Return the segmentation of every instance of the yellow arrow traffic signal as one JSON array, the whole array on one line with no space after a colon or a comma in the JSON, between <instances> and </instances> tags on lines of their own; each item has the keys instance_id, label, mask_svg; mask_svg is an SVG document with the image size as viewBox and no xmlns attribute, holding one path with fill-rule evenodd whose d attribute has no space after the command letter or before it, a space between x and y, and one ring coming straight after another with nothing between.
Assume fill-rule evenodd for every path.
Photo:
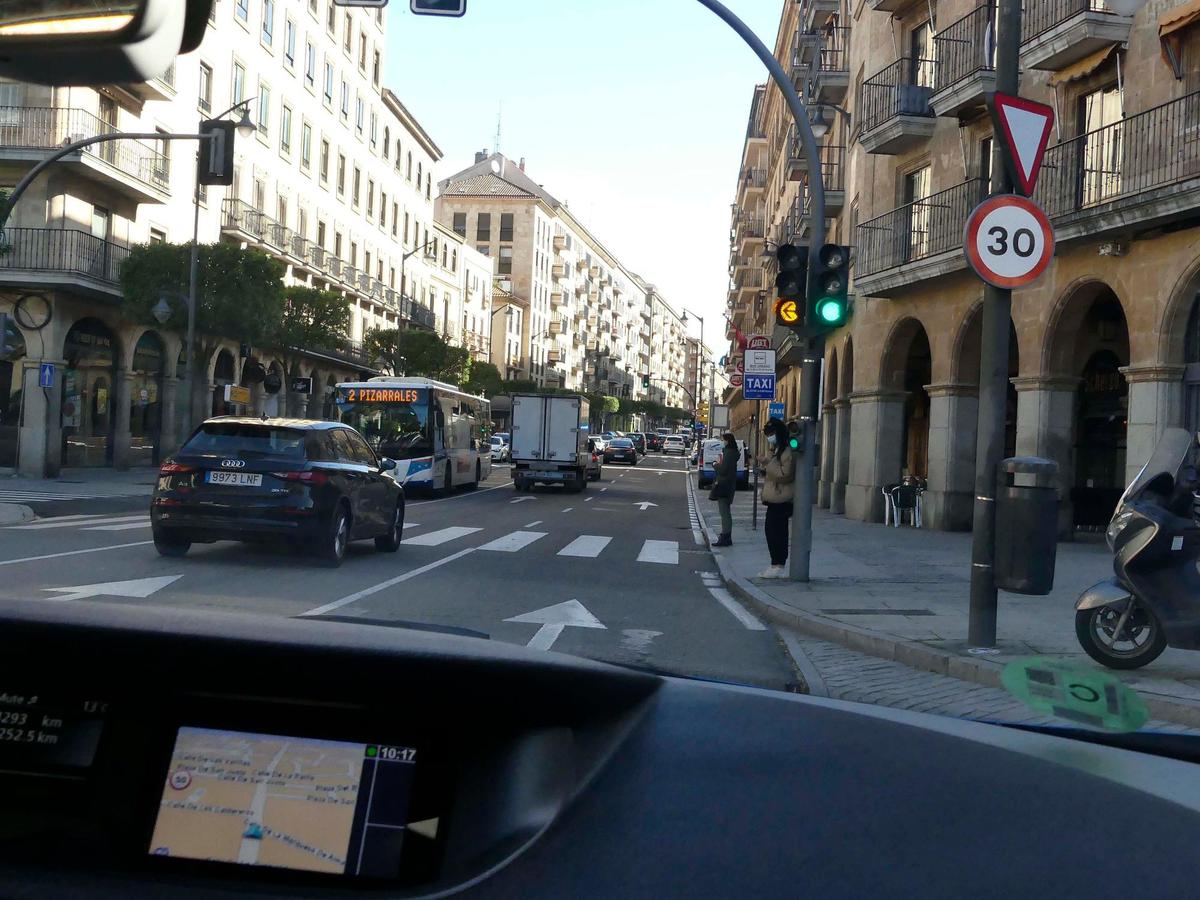
<instances>
[{"instance_id":1,"label":"yellow arrow traffic signal","mask_svg":"<svg viewBox=\"0 0 1200 900\"><path fill-rule=\"evenodd\" d=\"M778 299L775 305L775 314L777 323L786 326L791 326L795 325L799 322L801 313L798 303L794 300Z\"/></svg>"}]
</instances>

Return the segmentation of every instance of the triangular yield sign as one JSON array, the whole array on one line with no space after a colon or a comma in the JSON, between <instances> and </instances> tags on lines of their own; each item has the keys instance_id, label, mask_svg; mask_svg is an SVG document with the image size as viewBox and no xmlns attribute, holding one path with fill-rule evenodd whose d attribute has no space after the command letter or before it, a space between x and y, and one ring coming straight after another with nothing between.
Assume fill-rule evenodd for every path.
<instances>
[{"instance_id":1,"label":"triangular yield sign","mask_svg":"<svg viewBox=\"0 0 1200 900\"><path fill-rule=\"evenodd\" d=\"M989 104L992 114L995 133L1004 140L1005 157L1012 179L1020 191L1027 196L1033 193L1054 119L1054 107L998 92L991 95Z\"/></svg>"}]
</instances>

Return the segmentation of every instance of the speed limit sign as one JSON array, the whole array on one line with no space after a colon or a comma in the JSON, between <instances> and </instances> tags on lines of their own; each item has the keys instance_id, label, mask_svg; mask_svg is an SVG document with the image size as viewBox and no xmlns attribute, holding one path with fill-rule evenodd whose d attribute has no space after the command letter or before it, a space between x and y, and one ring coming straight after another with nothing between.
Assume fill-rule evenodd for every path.
<instances>
[{"instance_id":1,"label":"speed limit sign","mask_svg":"<svg viewBox=\"0 0 1200 900\"><path fill-rule=\"evenodd\" d=\"M1054 250L1054 233L1049 219L1037 204L1025 197L1010 194L991 197L979 204L967 218L964 235L964 251L969 264L985 282L997 287L1010 289L1024 287L1034 282L1048 266Z\"/></svg>"}]
</instances>

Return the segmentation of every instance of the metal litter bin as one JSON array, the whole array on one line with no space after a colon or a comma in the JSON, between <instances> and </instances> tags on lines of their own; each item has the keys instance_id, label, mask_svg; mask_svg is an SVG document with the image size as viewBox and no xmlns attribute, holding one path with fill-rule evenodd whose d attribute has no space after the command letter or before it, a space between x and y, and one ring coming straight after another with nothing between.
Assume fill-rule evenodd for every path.
<instances>
[{"instance_id":1,"label":"metal litter bin","mask_svg":"<svg viewBox=\"0 0 1200 900\"><path fill-rule=\"evenodd\" d=\"M1059 498L1057 461L1037 457L1013 457L1001 461L996 498L995 523L995 579L998 589L1032 595L1047 595L1053 586L1057 547Z\"/></svg>"}]
</instances>

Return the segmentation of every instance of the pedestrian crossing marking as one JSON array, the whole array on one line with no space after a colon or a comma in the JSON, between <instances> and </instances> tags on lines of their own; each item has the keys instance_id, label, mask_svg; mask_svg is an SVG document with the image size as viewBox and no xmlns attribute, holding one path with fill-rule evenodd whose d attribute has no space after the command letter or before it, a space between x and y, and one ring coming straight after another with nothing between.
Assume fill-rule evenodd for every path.
<instances>
[{"instance_id":1,"label":"pedestrian crossing marking","mask_svg":"<svg viewBox=\"0 0 1200 900\"><path fill-rule=\"evenodd\" d=\"M403 524L403 529L407 530L407 529L416 527L420 527L418 523L411 522L407 522Z\"/></svg>"},{"instance_id":2,"label":"pedestrian crossing marking","mask_svg":"<svg viewBox=\"0 0 1200 900\"><path fill-rule=\"evenodd\" d=\"M607 546L613 538L607 536L591 535L580 535L556 554L560 556L591 558L597 557Z\"/></svg>"},{"instance_id":3,"label":"pedestrian crossing marking","mask_svg":"<svg viewBox=\"0 0 1200 900\"><path fill-rule=\"evenodd\" d=\"M133 521L122 523L96 526L91 523L85 523L81 530L92 531L120 531L150 527L150 516L145 516L139 521Z\"/></svg>"},{"instance_id":4,"label":"pedestrian crossing marking","mask_svg":"<svg viewBox=\"0 0 1200 900\"><path fill-rule=\"evenodd\" d=\"M91 517L82 520L77 518L58 517L18 526L12 526L12 530L41 530L80 526L93 526L124 523L129 523L135 520L140 522L148 521L148 515L144 514L111 517L99 516Z\"/></svg>"},{"instance_id":5,"label":"pedestrian crossing marking","mask_svg":"<svg viewBox=\"0 0 1200 900\"><path fill-rule=\"evenodd\" d=\"M407 539L403 542L410 546L438 546L445 543L484 530L478 527L453 526Z\"/></svg>"},{"instance_id":6,"label":"pedestrian crossing marking","mask_svg":"<svg viewBox=\"0 0 1200 900\"><path fill-rule=\"evenodd\" d=\"M545 536L548 533L520 530L496 539L478 548L479 549L500 552L516 552Z\"/></svg>"},{"instance_id":7,"label":"pedestrian crossing marking","mask_svg":"<svg viewBox=\"0 0 1200 900\"><path fill-rule=\"evenodd\" d=\"M646 540L637 558L638 562L676 565L679 561L678 541Z\"/></svg>"},{"instance_id":8,"label":"pedestrian crossing marking","mask_svg":"<svg viewBox=\"0 0 1200 900\"><path fill-rule=\"evenodd\" d=\"M27 490L0 490L0 502L15 502L24 504L69 501L92 500L105 500L141 496L142 492L126 494L93 494ZM148 491L145 496L149 496Z\"/></svg>"}]
</instances>

